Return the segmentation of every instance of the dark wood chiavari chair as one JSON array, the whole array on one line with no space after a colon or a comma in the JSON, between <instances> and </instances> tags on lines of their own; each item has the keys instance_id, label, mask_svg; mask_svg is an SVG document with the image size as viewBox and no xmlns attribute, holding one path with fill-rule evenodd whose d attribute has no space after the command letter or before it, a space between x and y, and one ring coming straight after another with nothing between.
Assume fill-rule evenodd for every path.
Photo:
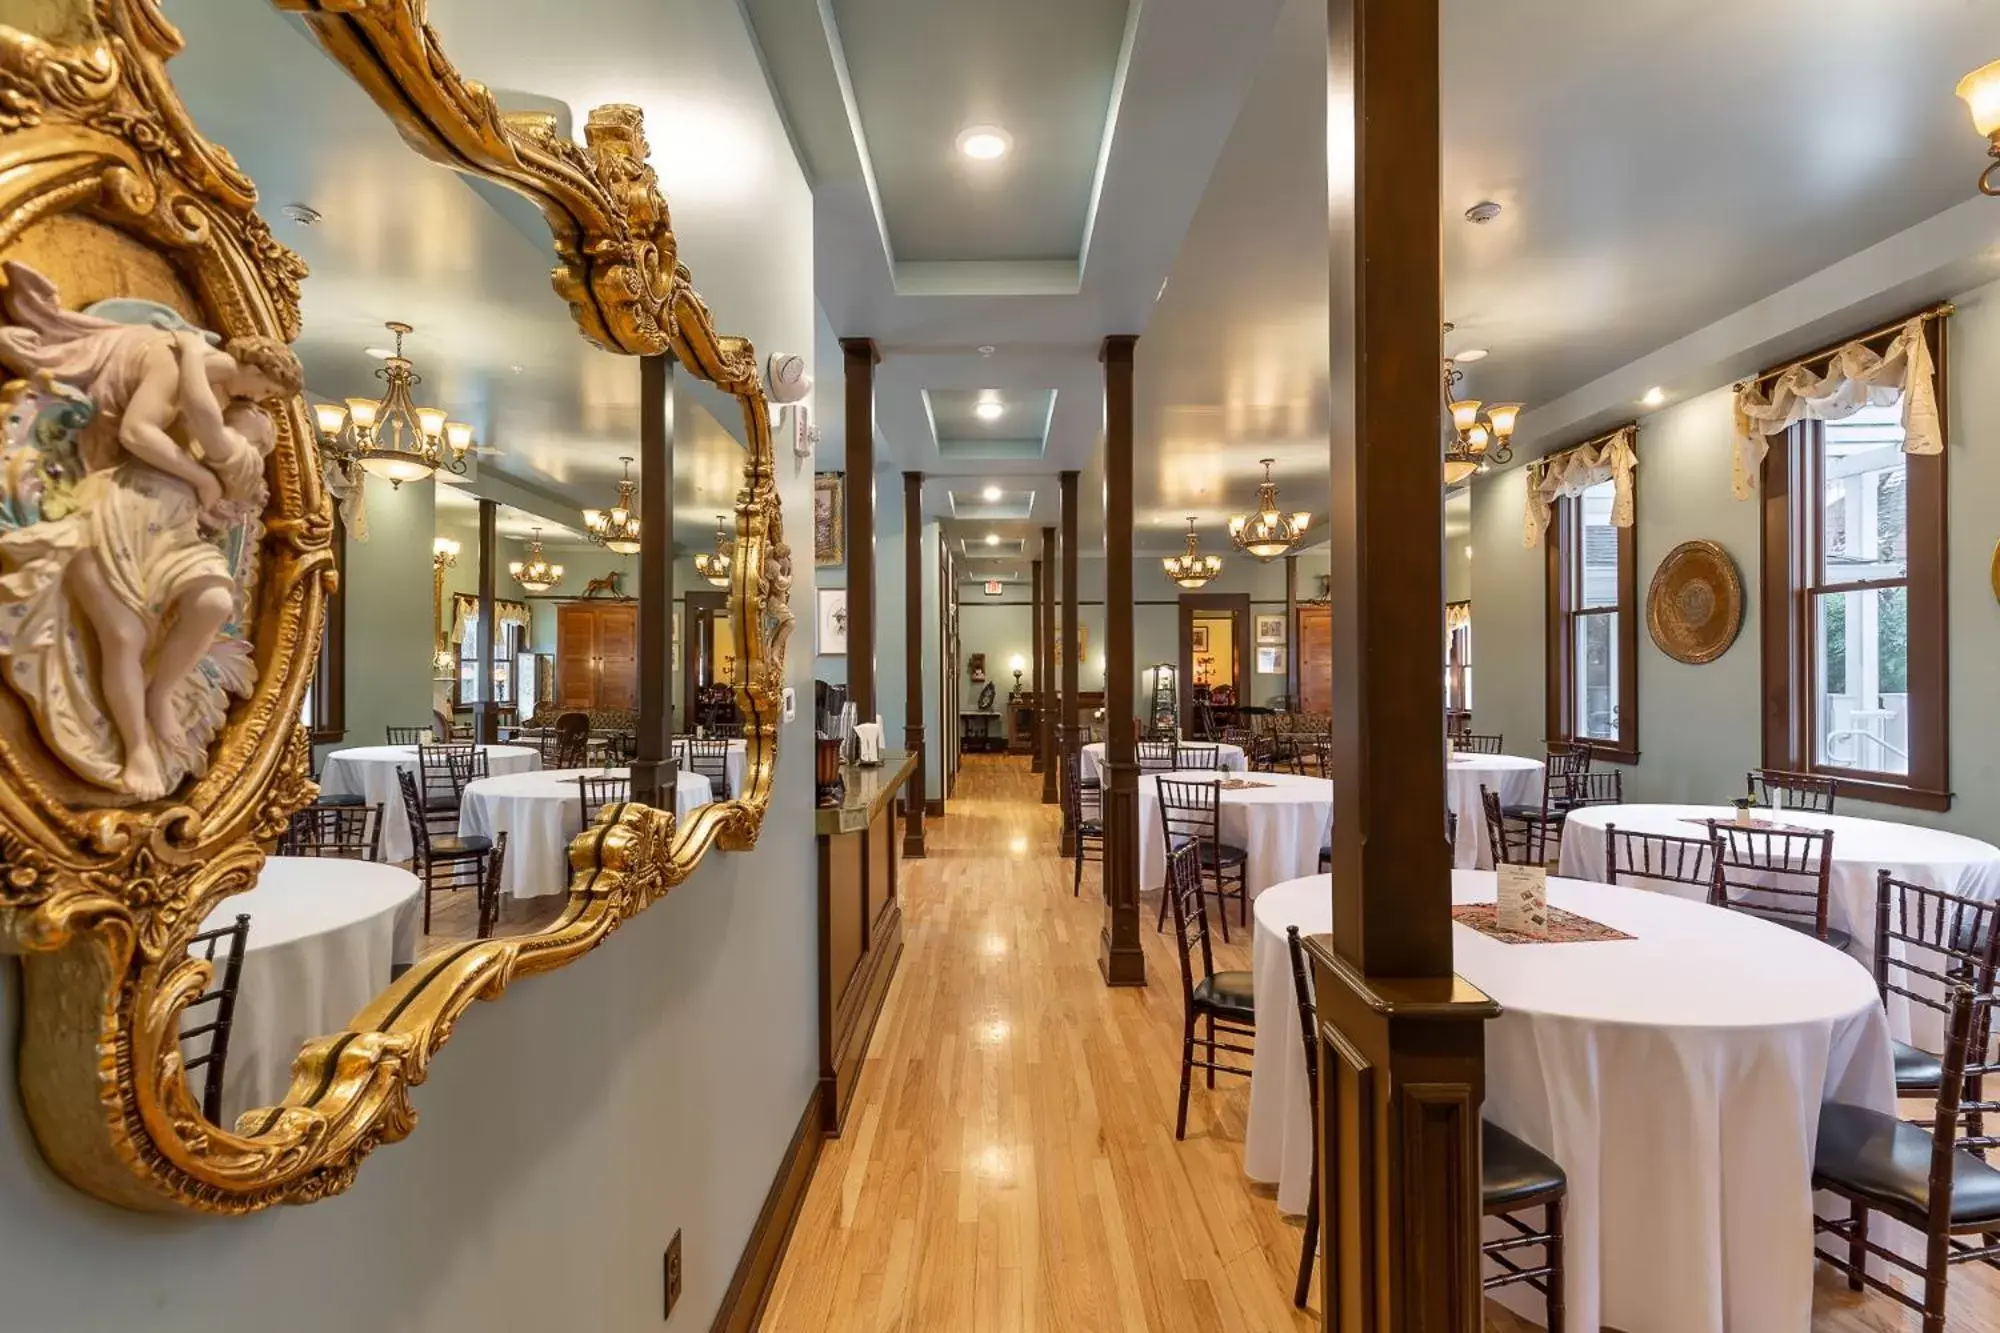
<instances>
[{"instance_id":1,"label":"dark wood chiavari chair","mask_svg":"<svg viewBox=\"0 0 2000 1333\"><path fill-rule=\"evenodd\" d=\"M561 713L556 719L553 728L556 739L554 750L554 767L562 769L582 768L588 766L591 728L589 715L578 710ZM543 762L548 766L546 755Z\"/></svg>"},{"instance_id":2,"label":"dark wood chiavari chair","mask_svg":"<svg viewBox=\"0 0 2000 1333\"><path fill-rule=\"evenodd\" d=\"M1083 867L1086 858L1103 865L1105 837L1102 818L1101 788L1083 785L1080 758L1072 755L1066 757L1061 772L1062 783L1059 795L1068 821L1073 831L1073 896L1080 896Z\"/></svg>"},{"instance_id":3,"label":"dark wood chiavari chair","mask_svg":"<svg viewBox=\"0 0 2000 1333\"><path fill-rule=\"evenodd\" d=\"M455 765L471 765L470 756L477 751L471 744L445 743L426 743L418 747L420 787L425 799L427 811L450 810L455 818L461 793Z\"/></svg>"},{"instance_id":4,"label":"dark wood chiavari chair","mask_svg":"<svg viewBox=\"0 0 2000 1333\"><path fill-rule=\"evenodd\" d=\"M1828 925L1833 831L1746 828L1709 819L1707 823L1712 846L1710 904L1756 915L1815 937L1845 952L1851 946L1851 936Z\"/></svg>"},{"instance_id":5,"label":"dark wood chiavari chair","mask_svg":"<svg viewBox=\"0 0 2000 1333\"><path fill-rule=\"evenodd\" d=\"M406 770L398 769L398 779L408 817L413 854L413 867L423 885L423 931L430 931L433 895L437 892L480 887L485 879L485 866L492 849L492 840L480 835L447 835L433 832L430 821L423 814L415 777Z\"/></svg>"},{"instance_id":6,"label":"dark wood chiavari chair","mask_svg":"<svg viewBox=\"0 0 2000 1333\"><path fill-rule=\"evenodd\" d=\"M1567 781L1567 793L1562 802L1561 814L1566 816L1568 811L1592 806L1615 805L1623 804L1622 783L1622 770L1612 769L1574 774Z\"/></svg>"},{"instance_id":7,"label":"dark wood chiavari chair","mask_svg":"<svg viewBox=\"0 0 2000 1333\"><path fill-rule=\"evenodd\" d=\"M2000 960L2000 905L1896 879L1885 869L1877 875L1874 964L1875 981L1886 1009L1891 994L1950 1017L1949 987L1964 984L1980 994L1992 993ZM1891 1044L1898 1097L1936 1097L1943 1082L1942 1058L1897 1040ZM1967 1094L1974 1103L1981 1100L1982 1090L1975 1075ZM1969 1126L1975 1134L1983 1132L1983 1123L1976 1117ZM1929 994L1918 988L1922 979L1935 985Z\"/></svg>"},{"instance_id":8,"label":"dark wood chiavari chair","mask_svg":"<svg viewBox=\"0 0 2000 1333\"><path fill-rule=\"evenodd\" d=\"M500 908L508 834L504 831L498 834L478 885L476 938L481 939L491 938L498 923Z\"/></svg>"},{"instance_id":9,"label":"dark wood chiavari chair","mask_svg":"<svg viewBox=\"0 0 2000 1333\"><path fill-rule=\"evenodd\" d=\"M1255 1012L1251 972L1215 970L1206 903L1207 889L1197 846L1190 842L1173 849L1168 858L1165 894L1171 907L1180 962L1185 1021L1176 1140L1184 1139L1192 1071L1198 1066L1206 1071L1207 1085L1212 1090L1216 1071L1249 1077L1251 1069L1218 1062L1222 1053L1251 1057L1255 1050L1237 1042L1255 1037ZM1198 1022L1206 1024L1206 1035L1197 1035ZM1200 970L1196 973L1195 954L1199 951Z\"/></svg>"},{"instance_id":10,"label":"dark wood chiavari chair","mask_svg":"<svg viewBox=\"0 0 2000 1333\"><path fill-rule=\"evenodd\" d=\"M1170 859L1182 844L1193 844L1197 850L1197 861L1205 883L1212 882L1219 901L1219 922L1225 944L1230 941L1227 907L1232 895L1239 899L1241 924L1248 923L1247 850L1223 842L1220 835L1220 788L1214 780L1181 781L1156 777L1164 845ZM1163 900L1155 929L1163 929L1168 904Z\"/></svg>"},{"instance_id":11,"label":"dark wood chiavari chair","mask_svg":"<svg viewBox=\"0 0 2000 1333\"><path fill-rule=\"evenodd\" d=\"M1636 880L1678 884L1699 889L1705 899L1713 880L1710 863L1713 847L1709 839L1644 833L1607 824L1605 831L1605 882L1612 885L1629 884Z\"/></svg>"},{"instance_id":12,"label":"dark wood chiavari chair","mask_svg":"<svg viewBox=\"0 0 2000 1333\"><path fill-rule=\"evenodd\" d=\"M727 768L729 741L721 739L683 739L675 742L680 754L682 766L690 772L710 778L715 800L720 801L732 799Z\"/></svg>"},{"instance_id":13,"label":"dark wood chiavari chair","mask_svg":"<svg viewBox=\"0 0 2000 1333\"><path fill-rule=\"evenodd\" d=\"M183 1057L183 1069L190 1075L199 1068L203 1071L201 1102L204 1117L212 1124L221 1124L223 1086L235 1006L251 917L239 912L230 925L197 933L189 939L188 954L198 955L214 968L210 987L184 1006L180 1041L184 1049L191 1043L198 1044L198 1054ZM214 1017L203 1023L187 1027L185 1018L196 1008L214 1005Z\"/></svg>"},{"instance_id":14,"label":"dark wood chiavari chair","mask_svg":"<svg viewBox=\"0 0 2000 1333\"><path fill-rule=\"evenodd\" d=\"M1290 924L1287 928L1287 943L1295 1003L1298 1011L1307 1078L1311 1124L1319 1125L1320 1090L1316 1012L1309 971L1307 967L1299 927ZM1303 1237L1295 1291L1295 1306L1302 1309L1307 1306L1318 1241L1320 1204L1318 1158L1318 1136L1312 1135L1313 1160Z\"/></svg>"},{"instance_id":15,"label":"dark wood chiavari chair","mask_svg":"<svg viewBox=\"0 0 2000 1333\"><path fill-rule=\"evenodd\" d=\"M1137 764L1141 774L1172 772L1178 761L1178 745L1172 738L1163 741L1143 740L1136 743L1135 747Z\"/></svg>"},{"instance_id":16,"label":"dark wood chiavari chair","mask_svg":"<svg viewBox=\"0 0 2000 1333\"><path fill-rule=\"evenodd\" d=\"M583 827L587 829L594 825L602 808L608 804L623 804L630 800L630 778L585 774L577 776Z\"/></svg>"},{"instance_id":17,"label":"dark wood chiavari chair","mask_svg":"<svg viewBox=\"0 0 2000 1333\"><path fill-rule=\"evenodd\" d=\"M1247 767L1252 771L1263 772L1273 772L1277 770L1281 755L1278 736L1268 731L1260 731L1253 734L1245 747Z\"/></svg>"},{"instance_id":18,"label":"dark wood chiavari chair","mask_svg":"<svg viewBox=\"0 0 2000 1333\"><path fill-rule=\"evenodd\" d=\"M1747 775L1749 794L1759 806L1832 814L1834 810L1837 793L1837 781L1832 778L1768 769L1757 769Z\"/></svg>"},{"instance_id":19,"label":"dark wood chiavari chair","mask_svg":"<svg viewBox=\"0 0 2000 1333\"><path fill-rule=\"evenodd\" d=\"M278 854L286 856L329 857L370 861L380 861L382 807L365 805L330 805L316 803L294 813L278 843Z\"/></svg>"},{"instance_id":20,"label":"dark wood chiavari chair","mask_svg":"<svg viewBox=\"0 0 2000 1333\"><path fill-rule=\"evenodd\" d=\"M387 743L392 746L415 746L427 744L434 740L435 736L431 726L426 725L417 727L387 726L386 731L388 739Z\"/></svg>"},{"instance_id":21,"label":"dark wood chiavari chair","mask_svg":"<svg viewBox=\"0 0 2000 1333\"><path fill-rule=\"evenodd\" d=\"M1548 824L1540 820L1526 821L1509 819L1503 810L1498 795L1482 784L1480 788L1481 805L1495 862L1499 864L1546 866L1548 859Z\"/></svg>"},{"instance_id":22,"label":"dark wood chiavari chair","mask_svg":"<svg viewBox=\"0 0 2000 1333\"><path fill-rule=\"evenodd\" d=\"M1953 982L1949 994L1949 1019L1935 1112L1929 1129L1862 1107L1829 1101L1820 1106L1812 1188L1836 1194L1849 1204L1849 1215L1841 1220L1814 1216L1815 1231L1847 1242L1844 1256L1815 1246L1815 1257L1846 1276L1850 1290L1871 1288L1921 1315L1923 1333L1946 1333L1948 1273L1952 1264L1978 1261L2000 1268L2000 1173L1983 1158L2000 1140L1975 1127L1986 1114L2000 1111L2000 1103L1982 1100L1976 1090L1987 1076L2000 1075L2000 1065L1987 1060L1994 994ZM1870 1215L1877 1212L1925 1235L1922 1262L1869 1239ZM1867 1271L1870 1256L1918 1278L1921 1298ZM1976 1233L1981 1243L1958 1239Z\"/></svg>"},{"instance_id":23,"label":"dark wood chiavari chair","mask_svg":"<svg viewBox=\"0 0 2000 1333\"><path fill-rule=\"evenodd\" d=\"M1251 740L1251 733L1247 728L1240 726L1221 727L1218 739L1220 743L1227 745L1234 745L1247 750Z\"/></svg>"},{"instance_id":24,"label":"dark wood chiavari chair","mask_svg":"<svg viewBox=\"0 0 2000 1333\"><path fill-rule=\"evenodd\" d=\"M471 782L485 779L490 776L489 753L484 747L454 746L446 756L449 769L455 802L461 807L466 787Z\"/></svg>"},{"instance_id":25,"label":"dark wood chiavari chair","mask_svg":"<svg viewBox=\"0 0 2000 1333\"><path fill-rule=\"evenodd\" d=\"M1213 771L1222 769L1220 748L1216 745L1182 744L1176 749L1175 768L1188 771Z\"/></svg>"},{"instance_id":26,"label":"dark wood chiavari chair","mask_svg":"<svg viewBox=\"0 0 2000 1333\"><path fill-rule=\"evenodd\" d=\"M1496 755L1502 753L1502 736L1465 732L1457 734L1454 738L1454 748L1462 753Z\"/></svg>"}]
</instances>

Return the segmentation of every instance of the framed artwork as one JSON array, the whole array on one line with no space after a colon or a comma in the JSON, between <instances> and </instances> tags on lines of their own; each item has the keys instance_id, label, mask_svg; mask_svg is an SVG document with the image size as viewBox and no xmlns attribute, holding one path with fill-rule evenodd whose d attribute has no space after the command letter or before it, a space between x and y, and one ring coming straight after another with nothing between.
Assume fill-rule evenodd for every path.
<instances>
[{"instance_id":1,"label":"framed artwork","mask_svg":"<svg viewBox=\"0 0 2000 1333\"><path fill-rule=\"evenodd\" d=\"M969 680L975 684L981 684L987 682L986 661L986 655L982 652L971 654L968 659Z\"/></svg>"},{"instance_id":2,"label":"framed artwork","mask_svg":"<svg viewBox=\"0 0 2000 1333\"><path fill-rule=\"evenodd\" d=\"M1081 664L1087 661L1087 626L1079 626L1076 653L1076 660ZM1058 631L1055 636L1055 660L1058 664L1064 660L1064 636Z\"/></svg>"},{"instance_id":3,"label":"framed artwork","mask_svg":"<svg viewBox=\"0 0 2000 1333\"><path fill-rule=\"evenodd\" d=\"M1191 628L1191 643L1192 651L1196 653L1206 653L1209 649L1209 630L1207 625L1203 623L1196 623Z\"/></svg>"},{"instance_id":4,"label":"framed artwork","mask_svg":"<svg viewBox=\"0 0 2000 1333\"><path fill-rule=\"evenodd\" d=\"M848 617L846 591L843 587L817 589L818 602L817 619L817 653L823 655L846 655L848 640Z\"/></svg>"},{"instance_id":5,"label":"framed artwork","mask_svg":"<svg viewBox=\"0 0 2000 1333\"><path fill-rule=\"evenodd\" d=\"M1259 644L1284 644L1287 640L1285 616L1281 614L1259 614L1254 617L1255 641Z\"/></svg>"},{"instance_id":6,"label":"framed artwork","mask_svg":"<svg viewBox=\"0 0 2000 1333\"><path fill-rule=\"evenodd\" d=\"M842 565L845 559L844 500L844 473L816 473L814 480L814 497L813 511L815 567Z\"/></svg>"},{"instance_id":7,"label":"framed artwork","mask_svg":"<svg viewBox=\"0 0 2000 1333\"><path fill-rule=\"evenodd\" d=\"M1259 646L1256 650L1256 665L1255 669L1258 674L1281 675L1285 673L1285 650L1283 646Z\"/></svg>"}]
</instances>

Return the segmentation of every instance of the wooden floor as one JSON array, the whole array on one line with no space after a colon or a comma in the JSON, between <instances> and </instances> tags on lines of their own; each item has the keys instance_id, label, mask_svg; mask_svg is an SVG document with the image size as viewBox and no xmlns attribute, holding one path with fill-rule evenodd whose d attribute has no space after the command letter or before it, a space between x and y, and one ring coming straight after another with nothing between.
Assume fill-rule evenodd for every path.
<instances>
[{"instance_id":1,"label":"wooden floor","mask_svg":"<svg viewBox=\"0 0 2000 1333\"><path fill-rule=\"evenodd\" d=\"M1096 966L1101 909L1096 866L1086 867L1082 899L1072 898L1070 863L1055 856L1055 817L1025 759L967 757L950 817L930 823L928 859L904 864L904 953L842 1138L826 1144L761 1327L769 1333L967 1333L1318 1329L1318 1313L1291 1307L1302 1230L1277 1212L1271 1189L1250 1185L1240 1170L1248 1081L1223 1079L1213 1094L1195 1086L1186 1141L1173 1140L1181 1013L1171 935L1146 934L1150 987L1110 991ZM1855 1297L1822 1269L1812 1333L1901 1333L1921 1325L1881 1296ZM1951 1330L2000 1332L2000 1286L1991 1270L1955 1270ZM1248 943L1240 932L1217 966L1248 968ZM1533 1328L1494 1308L1488 1326L1503 1333Z\"/></svg>"}]
</instances>

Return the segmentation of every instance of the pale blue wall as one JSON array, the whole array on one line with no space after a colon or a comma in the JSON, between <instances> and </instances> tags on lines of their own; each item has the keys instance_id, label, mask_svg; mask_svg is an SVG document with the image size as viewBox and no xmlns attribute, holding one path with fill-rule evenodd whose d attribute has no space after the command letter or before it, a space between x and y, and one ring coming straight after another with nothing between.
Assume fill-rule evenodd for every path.
<instances>
[{"instance_id":1,"label":"pale blue wall","mask_svg":"<svg viewBox=\"0 0 2000 1333\"><path fill-rule=\"evenodd\" d=\"M366 480L369 538L365 543L349 539L346 549L346 745L383 744L387 726L425 725L431 720L432 708L434 483L407 484L397 489L373 477Z\"/></svg>"}]
</instances>

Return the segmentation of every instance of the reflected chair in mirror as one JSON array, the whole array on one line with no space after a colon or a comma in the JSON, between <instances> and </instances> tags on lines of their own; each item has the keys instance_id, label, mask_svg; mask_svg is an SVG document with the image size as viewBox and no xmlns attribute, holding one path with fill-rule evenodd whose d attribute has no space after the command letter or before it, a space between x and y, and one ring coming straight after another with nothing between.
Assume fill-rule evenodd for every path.
<instances>
[{"instance_id":1,"label":"reflected chair in mirror","mask_svg":"<svg viewBox=\"0 0 2000 1333\"><path fill-rule=\"evenodd\" d=\"M1472 732L1472 713L1468 710L1447 709L1445 713L1445 731L1447 736L1455 740ZM1463 748L1455 745L1454 748Z\"/></svg>"},{"instance_id":2,"label":"reflected chair in mirror","mask_svg":"<svg viewBox=\"0 0 2000 1333\"><path fill-rule=\"evenodd\" d=\"M1235 1042L1254 1038L1256 1025L1251 972L1215 970L1206 900L1207 888L1196 844L1184 843L1168 856L1165 896L1170 904L1180 964L1184 1010L1184 1029L1176 1139L1184 1139L1192 1071L1198 1067L1206 1071L1207 1086L1213 1090L1216 1071L1248 1077L1251 1072L1246 1060L1254 1054L1252 1047ZM1224 1053L1246 1057L1244 1067L1218 1062ZM1206 1035L1198 1035L1198 1025L1205 1025Z\"/></svg>"},{"instance_id":3,"label":"reflected chair in mirror","mask_svg":"<svg viewBox=\"0 0 2000 1333\"><path fill-rule=\"evenodd\" d=\"M314 804L297 811L291 818L278 844L278 854L283 856L326 857L371 861L380 861L382 806Z\"/></svg>"},{"instance_id":4,"label":"reflected chair in mirror","mask_svg":"<svg viewBox=\"0 0 2000 1333\"><path fill-rule=\"evenodd\" d=\"M420 789L427 819L448 829L456 827L462 789L455 770L456 765L469 765L475 749L470 744L462 746L442 743L431 743L418 746Z\"/></svg>"},{"instance_id":5,"label":"reflected chair in mirror","mask_svg":"<svg viewBox=\"0 0 2000 1333\"><path fill-rule=\"evenodd\" d=\"M453 746L446 756L455 802L462 806L466 787L472 782L490 777L489 752L483 747Z\"/></svg>"},{"instance_id":6,"label":"reflected chair in mirror","mask_svg":"<svg viewBox=\"0 0 2000 1333\"><path fill-rule=\"evenodd\" d=\"M1480 788L1481 804L1495 863L1546 867L1548 859L1547 822L1540 820L1510 820L1503 810L1497 793L1482 784Z\"/></svg>"},{"instance_id":7,"label":"reflected chair in mirror","mask_svg":"<svg viewBox=\"0 0 2000 1333\"><path fill-rule=\"evenodd\" d=\"M597 822L598 814L605 805L627 803L630 799L630 783L628 778L585 774L577 777L583 826L587 830Z\"/></svg>"},{"instance_id":8,"label":"reflected chair in mirror","mask_svg":"<svg viewBox=\"0 0 2000 1333\"><path fill-rule=\"evenodd\" d=\"M1241 726L1229 726L1220 729L1218 739L1221 744L1228 745L1233 745L1247 750L1251 737L1250 731L1246 728Z\"/></svg>"},{"instance_id":9,"label":"reflected chair in mirror","mask_svg":"<svg viewBox=\"0 0 2000 1333\"><path fill-rule=\"evenodd\" d=\"M1170 738L1163 741L1143 740L1136 743L1136 761L1141 774L1172 772L1178 762L1179 746Z\"/></svg>"},{"instance_id":10,"label":"reflected chair in mirror","mask_svg":"<svg viewBox=\"0 0 2000 1333\"><path fill-rule=\"evenodd\" d=\"M586 768L589 761L590 719L588 713L570 710L559 715L554 724L555 745L553 766L562 769Z\"/></svg>"},{"instance_id":11,"label":"reflected chair in mirror","mask_svg":"<svg viewBox=\"0 0 2000 1333\"><path fill-rule=\"evenodd\" d=\"M1215 745L1183 744L1177 747L1174 763L1178 769L1191 771L1216 771L1222 768L1220 748Z\"/></svg>"},{"instance_id":12,"label":"reflected chair in mirror","mask_svg":"<svg viewBox=\"0 0 2000 1333\"><path fill-rule=\"evenodd\" d=\"M1757 769L1747 775L1748 792L1759 806L1831 814L1834 810L1837 793L1837 782L1833 778L1769 769Z\"/></svg>"},{"instance_id":13,"label":"reflected chair in mirror","mask_svg":"<svg viewBox=\"0 0 2000 1333\"><path fill-rule=\"evenodd\" d=\"M484 940L492 937L499 919L508 835L505 831L498 833L478 885L476 938Z\"/></svg>"},{"instance_id":14,"label":"reflected chair in mirror","mask_svg":"<svg viewBox=\"0 0 2000 1333\"><path fill-rule=\"evenodd\" d=\"M1605 829L1604 872L1606 884L1639 887L1683 886L1679 896L1706 899L1712 882L1710 859L1713 848L1708 839L1644 833L1607 824Z\"/></svg>"},{"instance_id":15,"label":"reflected chair in mirror","mask_svg":"<svg viewBox=\"0 0 2000 1333\"><path fill-rule=\"evenodd\" d=\"M180 1040L183 1051L183 1068L191 1078L198 1068L203 1074L200 1097L203 1116L212 1124L221 1124L223 1085L238 990L251 916L239 912L231 925L203 931L189 938L188 955L202 958L214 967L209 988L183 1007ZM213 1017L190 1027L187 1022L196 1009L213 1006ZM197 1052L191 1056L186 1054L191 1045Z\"/></svg>"},{"instance_id":16,"label":"reflected chair in mirror","mask_svg":"<svg viewBox=\"0 0 2000 1333\"><path fill-rule=\"evenodd\" d=\"M1502 753L1502 735L1484 735L1468 732L1454 736L1454 748L1461 753L1495 755Z\"/></svg>"},{"instance_id":17,"label":"reflected chair in mirror","mask_svg":"<svg viewBox=\"0 0 2000 1333\"><path fill-rule=\"evenodd\" d=\"M320 792L314 803L322 807L341 806L360 806L366 803L365 795L357 792L331 793L326 791L323 785L323 762L315 754L311 769L311 777L316 784L322 784Z\"/></svg>"},{"instance_id":18,"label":"reflected chair in mirror","mask_svg":"<svg viewBox=\"0 0 2000 1333\"><path fill-rule=\"evenodd\" d=\"M1299 928L1290 924L1286 930L1294 1000L1298 1011L1305 1065L1311 1124L1317 1126L1320 1122L1320 1088L1316 1013L1310 978ZM1295 1306L1302 1309L1307 1307L1312 1271L1317 1252L1320 1215L1318 1136L1316 1132L1312 1137L1312 1164L1302 1246L1294 1297Z\"/></svg>"},{"instance_id":19,"label":"reflected chair in mirror","mask_svg":"<svg viewBox=\"0 0 2000 1333\"><path fill-rule=\"evenodd\" d=\"M1828 926L1833 831L1745 828L1709 819L1708 826L1712 848L1709 903L1755 915L1814 937L1846 953L1852 937Z\"/></svg>"},{"instance_id":20,"label":"reflected chair in mirror","mask_svg":"<svg viewBox=\"0 0 2000 1333\"><path fill-rule=\"evenodd\" d=\"M1903 881L1878 870L1873 968L1878 991L1886 1010L1893 994L1912 1005L1950 1016L1950 988L1955 985L1969 986L1978 994L1992 993L2000 960L2000 904ZM1891 1043L1898 1097L1936 1099L1942 1087L1943 1069L1940 1057L1898 1040ZM1979 1078L1974 1074L1966 1087L1970 1132L1983 1134L1983 1118L1977 1105L1985 1100Z\"/></svg>"},{"instance_id":21,"label":"reflected chair in mirror","mask_svg":"<svg viewBox=\"0 0 2000 1333\"><path fill-rule=\"evenodd\" d=\"M1198 699L1191 703L1192 719L1192 737L1201 740L1211 740L1216 737L1217 729L1214 712L1208 701Z\"/></svg>"},{"instance_id":22,"label":"reflected chair in mirror","mask_svg":"<svg viewBox=\"0 0 2000 1333\"><path fill-rule=\"evenodd\" d=\"M1065 758L1060 771L1062 782L1059 794L1064 815L1073 831L1073 896L1080 896L1083 865L1087 859L1103 865L1105 832L1102 819L1101 788L1085 787L1080 777L1081 765L1079 756L1071 755Z\"/></svg>"},{"instance_id":23,"label":"reflected chair in mirror","mask_svg":"<svg viewBox=\"0 0 2000 1333\"><path fill-rule=\"evenodd\" d=\"M465 888L479 889L484 883L486 863L492 849L492 840L480 835L447 835L432 832L430 821L421 814L421 799L414 776L406 770L398 769L398 778L409 820L414 869L423 885L423 931L430 932L434 894L441 891L453 892Z\"/></svg>"},{"instance_id":24,"label":"reflected chair in mirror","mask_svg":"<svg viewBox=\"0 0 2000 1333\"><path fill-rule=\"evenodd\" d=\"M1850 1213L1844 1219L1814 1218L1815 1231L1845 1242L1845 1254L1815 1246L1815 1256L1845 1276L1851 1291L1871 1288L1921 1315L1923 1333L1947 1333L1947 1287L1951 1265L1975 1261L2000 1268L2000 1173L1982 1157L2000 1141L1975 1127L1983 1115L2000 1110L2000 1104L1982 1101L1971 1090L1989 1076L2000 1075L2000 1065L1986 1062L1995 995L1955 983L1948 989L1948 1021L1936 1104L1929 1128L1897 1119L1895 1115L1839 1102L1824 1102L1820 1108L1812 1185L1845 1199ZM1870 1218L1876 1212L1923 1234L1924 1245L1892 1247L1870 1237ZM1920 1297L1867 1270L1870 1257L1918 1279ZM1905 1251L1923 1254L1922 1262L1905 1256Z\"/></svg>"},{"instance_id":25,"label":"reflected chair in mirror","mask_svg":"<svg viewBox=\"0 0 2000 1333\"><path fill-rule=\"evenodd\" d=\"M386 727L387 743L392 746L416 746L431 743L435 738L432 726L426 725L416 727L390 726Z\"/></svg>"},{"instance_id":26,"label":"reflected chair in mirror","mask_svg":"<svg viewBox=\"0 0 2000 1333\"><path fill-rule=\"evenodd\" d=\"M1241 923L1248 924L1247 850L1223 842L1220 835L1220 791L1218 782L1207 780L1183 781L1161 778L1157 781L1163 841L1170 859L1183 844L1194 845L1203 883L1212 885L1219 904L1218 920L1224 943L1230 942L1227 908L1232 895L1239 901ZM1156 929L1163 929L1168 906L1164 894Z\"/></svg>"},{"instance_id":27,"label":"reflected chair in mirror","mask_svg":"<svg viewBox=\"0 0 2000 1333\"><path fill-rule=\"evenodd\" d=\"M1567 780L1567 793L1562 802L1563 812L1587 807L1623 804L1622 771L1614 769L1577 773Z\"/></svg>"},{"instance_id":28,"label":"reflected chair in mirror","mask_svg":"<svg viewBox=\"0 0 2000 1333\"><path fill-rule=\"evenodd\" d=\"M722 802L733 798L728 776L729 741L721 739L689 739L675 742L680 752L682 766L691 772L709 778L714 799Z\"/></svg>"}]
</instances>

